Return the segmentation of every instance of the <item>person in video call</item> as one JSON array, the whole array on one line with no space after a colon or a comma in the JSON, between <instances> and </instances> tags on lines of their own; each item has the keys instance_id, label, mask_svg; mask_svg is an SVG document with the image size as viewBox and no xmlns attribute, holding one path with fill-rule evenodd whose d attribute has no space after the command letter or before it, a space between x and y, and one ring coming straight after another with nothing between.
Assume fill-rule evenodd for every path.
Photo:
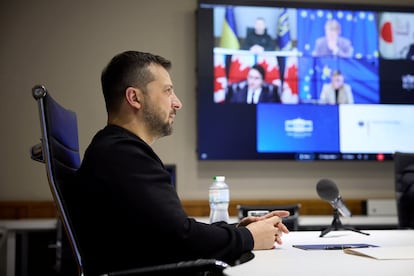
<instances>
[{"instance_id":1,"label":"person in video call","mask_svg":"<svg viewBox=\"0 0 414 276\"><path fill-rule=\"evenodd\" d=\"M343 74L339 70L335 70L331 75L331 82L323 85L320 97L319 103L322 104L353 104L354 102L352 90L350 85L345 83Z\"/></svg>"},{"instance_id":2,"label":"person in video call","mask_svg":"<svg viewBox=\"0 0 414 276\"><path fill-rule=\"evenodd\" d=\"M314 49L312 54L317 57L328 56L335 56L348 58L353 56L353 48L352 44L350 40L341 36L341 25L337 20L331 19L326 21L325 26L325 36L321 37L316 40Z\"/></svg>"},{"instance_id":3,"label":"person in video call","mask_svg":"<svg viewBox=\"0 0 414 276\"><path fill-rule=\"evenodd\" d=\"M410 60L414 60L414 43L410 45L409 46L408 51L406 55L406 59Z\"/></svg>"},{"instance_id":4,"label":"person in video call","mask_svg":"<svg viewBox=\"0 0 414 276\"><path fill-rule=\"evenodd\" d=\"M275 50L275 41L267 32L266 23L263 17L258 17L255 22L254 28L248 28L246 37L242 45L241 49L245 50L249 50L252 52L257 54L266 51L270 51Z\"/></svg>"},{"instance_id":5,"label":"person in video call","mask_svg":"<svg viewBox=\"0 0 414 276\"><path fill-rule=\"evenodd\" d=\"M265 82L265 71L263 67L257 64L252 66L248 72L247 79L241 82L230 84L227 89L226 97L228 103L239 103L254 104L268 102L281 102L277 86Z\"/></svg>"},{"instance_id":6,"label":"person in video call","mask_svg":"<svg viewBox=\"0 0 414 276\"><path fill-rule=\"evenodd\" d=\"M282 242L281 235L289 232L282 222L282 217L288 216L289 212L282 210L273 212L261 217L248 217L236 224L229 224L222 222L211 224L199 222L188 216L182 206L175 188L171 183L170 174L152 147L153 143L160 138L171 134L177 113L183 106L175 92L169 73L171 62L160 56L136 51L127 51L114 56L102 72L101 81L107 112L107 125L96 133L86 151L80 168L77 173L74 190L76 196L71 203L77 212L73 212L73 225L77 231L81 249L89 263L85 263L85 267L100 267L95 273L203 258L216 258L231 264L245 252L252 250L269 249Z\"/></svg>"}]
</instances>

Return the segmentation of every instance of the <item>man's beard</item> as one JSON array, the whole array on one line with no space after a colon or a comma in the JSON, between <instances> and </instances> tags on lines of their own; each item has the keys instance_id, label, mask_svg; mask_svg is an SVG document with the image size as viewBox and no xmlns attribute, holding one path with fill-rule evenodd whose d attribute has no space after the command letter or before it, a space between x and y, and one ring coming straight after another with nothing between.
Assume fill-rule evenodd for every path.
<instances>
[{"instance_id":1,"label":"man's beard","mask_svg":"<svg viewBox=\"0 0 414 276\"><path fill-rule=\"evenodd\" d=\"M157 109L152 108L150 105L146 104L143 109L143 114L145 122L148 127L148 128L152 135L154 135L158 137L162 137L167 136L172 134L172 126L168 121L166 122L161 118L160 114Z\"/></svg>"}]
</instances>

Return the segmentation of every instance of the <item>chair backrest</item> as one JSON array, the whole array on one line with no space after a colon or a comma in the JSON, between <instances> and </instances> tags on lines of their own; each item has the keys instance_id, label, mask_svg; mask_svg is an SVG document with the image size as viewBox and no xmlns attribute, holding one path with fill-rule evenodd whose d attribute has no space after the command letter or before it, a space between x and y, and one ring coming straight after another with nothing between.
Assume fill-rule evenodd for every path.
<instances>
[{"instance_id":1,"label":"chair backrest","mask_svg":"<svg viewBox=\"0 0 414 276\"><path fill-rule=\"evenodd\" d=\"M299 213L301 206L301 204L297 203L299 204L279 205L239 205L237 206L238 212L238 219L240 220L243 218L248 216L250 210L251 211L267 211L282 210L286 210L290 212L289 216L283 219L283 222L287 227L290 231L294 231L298 230L299 222Z\"/></svg>"},{"instance_id":2,"label":"chair backrest","mask_svg":"<svg viewBox=\"0 0 414 276\"><path fill-rule=\"evenodd\" d=\"M66 198L68 186L71 185L75 174L80 165L77 119L76 115L73 111L66 109L56 102L50 95L44 86L37 85L32 88L32 95L38 103L41 131L41 143L32 147L31 151L32 159L37 161L44 162L46 166L46 170L49 184L59 215L64 227L76 259L80 275L84 275L83 264L77 240L70 221L68 205Z\"/></svg>"},{"instance_id":3,"label":"chair backrest","mask_svg":"<svg viewBox=\"0 0 414 276\"><path fill-rule=\"evenodd\" d=\"M414 153L395 152L394 157L395 188L397 207L398 219L400 228L414 228Z\"/></svg>"}]
</instances>

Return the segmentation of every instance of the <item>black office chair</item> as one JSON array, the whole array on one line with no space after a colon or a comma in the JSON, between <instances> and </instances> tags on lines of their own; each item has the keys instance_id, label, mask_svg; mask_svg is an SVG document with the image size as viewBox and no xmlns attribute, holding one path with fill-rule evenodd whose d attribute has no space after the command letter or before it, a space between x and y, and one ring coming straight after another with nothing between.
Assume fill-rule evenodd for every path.
<instances>
[{"instance_id":1,"label":"black office chair","mask_svg":"<svg viewBox=\"0 0 414 276\"><path fill-rule=\"evenodd\" d=\"M83 259L82 252L82 245L78 243L77 234L72 226L70 212L71 211L66 200L69 191L66 189L73 183L75 173L80 165L80 159L78 139L77 117L73 111L66 109L56 102L50 95L44 86L37 85L32 88L33 96L38 103L40 119L41 132L41 143L36 145L31 148L31 155L32 159L46 164L46 170L49 184L54 200L56 204L58 213L63 225L76 260L79 275L88 275L84 265L87 260ZM147 267L143 267L121 271L108 272L103 275L222 275L223 270L229 265L224 262L213 259L199 259L195 260Z\"/></svg>"},{"instance_id":2,"label":"black office chair","mask_svg":"<svg viewBox=\"0 0 414 276\"><path fill-rule=\"evenodd\" d=\"M290 216L283 218L283 222L287 227L291 231L297 231L299 225L298 221L300 208L301 208L301 204L290 204L288 205L237 205L238 213L238 219L240 220L243 218L248 216L249 212L260 211L267 211L282 210L286 210L290 212Z\"/></svg>"},{"instance_id":3,"label":"black office chair","mask_svg":"<svg viewBox=\"0 0 414 276\"><path fill-rule=\"evenodd\" d=\"M6 240L7 232L7 228L0 227L0 247L1 249Z\"/></svg>"},{"instance_id":4,"label":"black office chair","mask_svg":"<svg viewBox=\"0 0 414 276\"><path fill-rule=\"evenodd\" d=\"M394 157L395 188L396 196L398 218L399 224L399 228L414 228L414 153L395 152Z\"/></svg>"}]
</instances>

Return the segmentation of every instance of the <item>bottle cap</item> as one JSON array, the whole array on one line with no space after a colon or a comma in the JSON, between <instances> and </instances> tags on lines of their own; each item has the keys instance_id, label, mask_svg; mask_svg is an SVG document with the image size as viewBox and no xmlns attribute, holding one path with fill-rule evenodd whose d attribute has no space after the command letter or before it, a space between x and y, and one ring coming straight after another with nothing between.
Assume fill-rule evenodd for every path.
<instances>
[{"instance_id":1,"label":"bottle cap","mask_svg":"<svg viewBox=\"0 0 414 276\"><path fill-rule=\"evenodd\" d=\"M225 181L225 176L215 176L214 175L213 180L218 181Z\"/></svg>"}]
</instances>

